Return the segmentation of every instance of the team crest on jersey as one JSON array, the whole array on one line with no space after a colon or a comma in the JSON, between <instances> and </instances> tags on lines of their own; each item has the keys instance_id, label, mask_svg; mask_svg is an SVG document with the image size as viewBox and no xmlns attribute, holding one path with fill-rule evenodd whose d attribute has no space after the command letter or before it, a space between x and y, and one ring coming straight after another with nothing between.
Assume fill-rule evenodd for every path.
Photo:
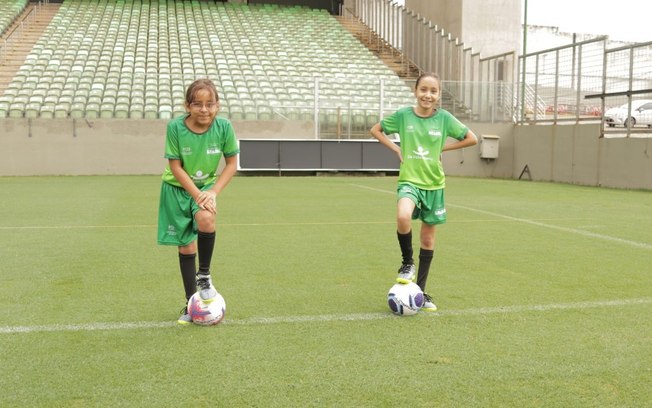
<instances>
[{"instance_id":1,"label":"team crest on jersey","mask_svg":"<svg viewBox=\"0 0 652 408\"><path fill-rule=\"evenodd\" d=\"M427 160L432 160L432 159L429 155L429 150L425 150L422 146L418 146L418 148L417 149L412 151L413 154L408 155L408 158L412 159Z\"/></svg>"},{"instance_id":2,"label":"team crest on jersey","mask_svg":"<svg viewBox=\"0 0 652 408\"><path fill-rule=\"evenodd\" d=\"M442 135L440 130L434 129L432 129L428 131L428 133L429 135L436 138L437 137L441 137Z\"/></svg>"},{"instance_id":3,"label":"team crest on jersey","mask_svg":"<svg viewBox=\"0 0 652 408\"><path fill-rule=\"evenodd\" d=\"M199 170L193 175L191 175L191 178L196 181L200 181L205 179L209 177L209 174L205 174L200 170Z\"/></svg>"}]
</instances>

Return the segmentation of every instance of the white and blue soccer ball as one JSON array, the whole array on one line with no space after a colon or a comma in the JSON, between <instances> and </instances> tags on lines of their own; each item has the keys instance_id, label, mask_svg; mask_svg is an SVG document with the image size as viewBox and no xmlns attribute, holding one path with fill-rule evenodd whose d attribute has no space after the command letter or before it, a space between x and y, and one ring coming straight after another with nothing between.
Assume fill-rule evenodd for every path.
<instances>
[{"instance_id":1,"label":"white and blue soccer ball","mask_svg":"<svg viewBox=\"0 0 652 408\"><path fill-rule=\"evenodd\" d=\"M417 284L413 282L406 284L395 283L389 290L387 299L389 307L394 314L402 316L414 315L419 311L424 304L425 300L423 292Z\"/></svg>"},{"instance_id":2,"label":"white and blue soccer ball","mask_svg":"<svg viewBox=\"0 0 652 408\"><path fill-rule=\"evenodd\" d=\"M226 311L226 304L224 299L221 294L217 293L216 297L209 303L204 303L197 292L189 299L187 307L188 313L192 319L193 323L204 326L216 325L223 321Z\"/></svg>"}]
</instances>

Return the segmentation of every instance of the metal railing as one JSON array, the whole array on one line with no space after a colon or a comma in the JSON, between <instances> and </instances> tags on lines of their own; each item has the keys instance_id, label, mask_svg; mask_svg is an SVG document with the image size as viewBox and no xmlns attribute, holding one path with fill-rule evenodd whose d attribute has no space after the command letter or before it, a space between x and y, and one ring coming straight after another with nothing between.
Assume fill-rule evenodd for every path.
<instances>
[{"instance_id":1,"label":"metal railing","mask_svg":"<svg viewBox=\"0 0 652 408\"><path fill-rule=\"evenodd\" d=\"M525 71L525 89L519 88L519 97L517 121L521 123L525 121L532 122L552 122L598 120L602 110L592 101L585 99L585 95L597 92L601 87L601 80L604 72L603 59L608 38L605 36L564 46L544 50L519 57L519 73Z\"/></svg>"},{"instance_id":2,"label":"metal railing","mask_svg":"<svg viewBox=\"0 0 652 408\"><path fill-rule=\"evenodd\" d=\"M517 59L514 51L488 57L483 57L451 34L415 12L388 0L355 0L353 8L344 11L344 17L356 19L378 34L378 40L399 51L404 65L415 65L419 72L437 72L443 80L451 84L456 83L449 90L456 106L460 106L472 116L478 118L488 117L485 112L476 111L487 96L481 93L489 88L498 89L510 88L510 96L515 78ZM505 106L494 106L498 111L513 111L513 101L509 97L509 105ZM491 118L503 117L502 113ZM505 84L498 86L493 84L500 82ZM481 83L489 83L488 87Z\"/></svg>"},{"instance_id":3,"label":"metal railing","mask_svg":"<svg viewBox=\"0 0 652 408\"><path fill-rule=\"evenodd\" d=\"M404 65L414 64L420 72L437 72L447 84L444 89L454 101L454 105L475 120L511 120L519 123L600 121L608 109L630 101L634 97L652 98L652 47L648 42L608 50L608 37L602 36L589 40L518 56L515 51L484 58L446 31L415 12L388 0L355 0L351 9L344 12L345 17L357 19L379 35L379 39L399 51ZM602 103L586 95L597 95L603 99Z\"/></svg>"},{"instance_id":4,"label":"metal railing","mask_svg":"<svg viewBox=\"0 0 652 408\"><path fill-rule=\"evenodd\" d=\"M33 6L25 16L23 16L15 27L4 37L0 46L0 64L5 65L9 49L14 43L21 41L22 38L25 31L25 26L34 22L40 10L43 5L49 3L49 0L40 1Z\"/></svg>"},{"instance_id":5,"label":"metal railing","mask_svg":"<svg viewBox=\"0 0 652 408\"><path fill-rule=\"evenodd\" d=\"M603 58L604 71L601 92L585 96L587 100L593 101L600 99L601 111L606 113L602 117L603 136L610 134L623 134L627 137L633 134L642 133L650 134L652 126L652 108L648 102L639 108L641 100L652 101L652 42L647 42L622 46L606 50Z\"/></svg>"}]
</instances>

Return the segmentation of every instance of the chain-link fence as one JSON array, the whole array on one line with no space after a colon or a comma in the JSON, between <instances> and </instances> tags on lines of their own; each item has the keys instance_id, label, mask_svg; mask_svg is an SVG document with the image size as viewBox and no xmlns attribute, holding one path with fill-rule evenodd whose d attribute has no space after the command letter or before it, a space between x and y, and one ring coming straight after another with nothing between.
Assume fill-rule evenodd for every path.
<instances>
[{"instance_id":1,"label":"chain-link fence","mask_svg":"<svg viewBox=\"0 0 652 408\"><path fill-rule=\"evenodd\" d=\"M603 85L600 93L587 96L590 100L599 101L604 112L603 119L604 135L623 134L629 136L633 134L652 134L652 42L628 45L606 50L604 56L604 70Z\"/></svg>"},{"instance_id":2,"label":"chain-link fence","mask_svg":"<svg viewBox=\"0 0 652 408\"><path fill-rule=\"evenodd\" d=\"M601 107L596 101L586 99L586 95L598 92L602 89L603 67L603 58L607 40L606 36L529 54L519 57L519 71L522 76L525 71L524 86L519 86L518 122L554 122L592 120L599 120L601 116Z\"/></svg>"}]
</instances>

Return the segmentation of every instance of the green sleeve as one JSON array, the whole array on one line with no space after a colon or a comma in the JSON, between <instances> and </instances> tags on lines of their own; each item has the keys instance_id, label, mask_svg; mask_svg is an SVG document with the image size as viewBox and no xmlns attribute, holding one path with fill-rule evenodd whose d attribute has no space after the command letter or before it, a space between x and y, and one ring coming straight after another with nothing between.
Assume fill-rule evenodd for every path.
<instances>
[{"instance_id":1,"label":"green sleeve","mask_svg":"<svg viewBox=\"0 0 652 408\"><path fill-rule=\"evenodd\" d=\"M232 126L230 122L226 122L225 131L225 137L224 144L222 150L225 157L230 157L235 155L239 153L239 149L236 138L235 133Z\"/></svg>"},{"instance_id":2,"label":"green sleeve","mask_svg":"<svg viewBox=\"0 0 652 408\"><path fill-rule=\"evenodd\" d=\"M174 126L172 121L167 124L165 151L164 157L167 159L180 159L181 157L179 150L178 135L176 126Z\"/></svg>"},{"instance_id":3,"label":"green sleeve","mask_svg":"<svg viewBox=\"0 0 652 408\"><path fill-rule=\"evenodd\" d=\"M458 140L462 140L467 133L468 132L468 128L455 117L451 113L450 117L448 129L448 136L454 138Z\"/></svg>"},{"instance_id":4,"label":"green sleeve","mask_svg":"<svg viewBox=\"0 0 652 408\"><path fill-rule=\"evenodd\" d=\"M399 133L399 116L397 111L386 117L382 120L380 124L383 132L387 135Z\"/></svg>"}]
</instances>

